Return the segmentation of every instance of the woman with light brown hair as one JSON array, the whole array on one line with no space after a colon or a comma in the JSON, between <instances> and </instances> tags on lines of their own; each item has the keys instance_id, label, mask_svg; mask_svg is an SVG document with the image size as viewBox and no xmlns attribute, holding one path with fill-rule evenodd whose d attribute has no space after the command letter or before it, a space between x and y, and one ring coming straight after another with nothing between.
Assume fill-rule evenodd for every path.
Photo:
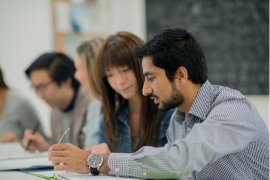
<instances>
[{"instance_id":1,"label":"woman with light brown hair","mask_svg":"<svg viewBox=\"0 0 270 180\"><path fill-rule=\"evenodd\" d=\"M109 154L111 151L116 152L123 152L127 153L134 152L143 146L149 146L162 147L167 143L166 132L173 111L170 111L166 114L162 114L150 98L142 95L142 91L144 80L142 69L141 61L136 60L133 55L133 49L138 46L142 46L146 43L134 34L127 32L120 32L115 35L109 36L105 41L100 49L97 61L101 93L103 108L103 113L100 120L99 139L100 145L86 149L88 152L94 153Z\"/></svg>"},{"instance_id":2,"label":"woman with light brown hair","mask_svg":"<svg viewBox=\"0 0 270 180\"><path fill-rule=\"evenodd\" d=\"M78 59L77 57L75 64L76 70L75 77L81 84L84 90L92 95L94 99L89 106L86 119L87 121L85 125L82 130L85 136L84 143L85 148L94 146L98 144L98 135L99 123L101 112L101 92L100 88L99 81L97 66L97 58L98 52L102 44L103 40L102 38L96 38L83 42L77 49Z\"/></svg>"}]
</instances>

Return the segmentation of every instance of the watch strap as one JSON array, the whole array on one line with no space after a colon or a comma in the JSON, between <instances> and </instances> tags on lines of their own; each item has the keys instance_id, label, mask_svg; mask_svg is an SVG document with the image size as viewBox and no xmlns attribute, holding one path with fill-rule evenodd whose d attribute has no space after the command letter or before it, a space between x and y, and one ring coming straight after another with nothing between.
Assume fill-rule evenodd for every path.
<instances>
[{"instance_id":1,"label":"watch strap","mask_svg":"<svg viewBox=\"0 0 270 180\"><path fill-rule=\"evenodd\" d=\"M95 176L99 175L99 170L98 172L97 168L94 168L90 167L91 173L94 177Z\"/></svg>"}]
</instances>

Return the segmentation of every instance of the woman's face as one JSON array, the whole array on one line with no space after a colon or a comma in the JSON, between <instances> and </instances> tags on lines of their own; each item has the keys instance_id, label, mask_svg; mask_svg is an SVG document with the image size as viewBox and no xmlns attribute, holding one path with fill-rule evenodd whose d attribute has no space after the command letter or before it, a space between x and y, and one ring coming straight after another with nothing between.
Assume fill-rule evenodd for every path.
<instances>
[{"instance_id":1,"label":"woman's face","mask_svg":"<svg viewBox=\"0 0 270 180\"><path fill-rule=\"evenodd\" d=\"M139 93L139 89L138 84L136 77L134 73L129 67L125 66L122 67L112 68L109 69L109 71L106 71L106 74L108 82L112 88L124 98L126 99L130 99Z\"/></svg>"},{"instance_id":2,"label":"woman's face","mask_svg":"<svg viewBox=\"0 0 270 180\"><path fill-rule=\"evenodd\" d=\"M74 75L77 80L79 81L83 88L85 92L89 92L89 88L87 82L87 75L84 68L82 66L81 62L79 58L77 58L75 62L75 65L76 71L75 75Z\"/></svg>"}]
</instances>

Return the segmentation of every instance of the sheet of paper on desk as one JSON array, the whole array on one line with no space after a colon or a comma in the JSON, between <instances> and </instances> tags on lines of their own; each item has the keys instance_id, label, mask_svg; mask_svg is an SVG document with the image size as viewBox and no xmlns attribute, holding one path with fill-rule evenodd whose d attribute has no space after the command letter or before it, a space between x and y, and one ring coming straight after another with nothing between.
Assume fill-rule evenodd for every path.
<instances>
[{"instance_id":1,"label":"sheet of paper on desk","mask_svg":"<svg viewBox=\"0 0 270 180\"><path fill-rule=\"evenodd\" d=\"M62 180L105 180L112 179L117 180L115 179L124 180L142 180L140 179L129 178L119 177L109 176L105 174L101 174L97 176L93 176L90 174L85 174L71 173L67 172L69 173L61 172L63 173L57 173L57 179L59 179L61 180L62 177Z\"/></svg>"},{"instance_id":2,"label":"sheet of paper on desk","mask_svg":"<svg viewBox=\"0 0 270 180\"><path fill-rule=\"evenodd\" d=\"M22 145L18 142L14 143L1 143L0 146L0 160L14 159L29 158L43 157L47 157L47 152L40 153L36 152L34 152L26 151Z\"/></svg>"},{"instance_id":3,"label":"sheet of paper on desk","mask_svg":"<svg viewBox=\"0 0 270 180\"><path fill-rule=\"evenodd\" d=\"M84 174L72 173L68 172L68 173L61 171L44 171L42 172L35 172L35 174L43 175L49 177L54 177L54 175L57 175L57 179L67 180L101 180L106 180L110 179L119 180L141 180L143 179L135 178L129 178L119 177L109 176L105 174L102 174L102 173L98 176L93 176L90 174Z\"/></svg>"},{"instance_id":4,"label":"sheet of paper on desk","mask_svg":"<svg viewBox=\"0 0 270 180\"><path fill-rule=\"evenodd\" d=\"M38 158L22 159L5 160L1 160L0 163L0 170L4 170L21 169L30 169L46 167L53 167L53 164L52 166L51 161L49 161L47 157L42 157Z\"/></svg>"}]
</instances>

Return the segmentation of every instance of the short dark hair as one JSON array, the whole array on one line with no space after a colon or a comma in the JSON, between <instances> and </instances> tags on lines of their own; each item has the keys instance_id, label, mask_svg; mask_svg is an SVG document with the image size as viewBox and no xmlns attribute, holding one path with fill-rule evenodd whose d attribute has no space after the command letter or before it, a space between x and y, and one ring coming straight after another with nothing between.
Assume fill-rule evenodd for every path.
<instances>
[{"instance_id":1,"label":"short dark hair","mask_svg":"<svg viewBox=\"0 0 270 180\"><path fill-rule=\"evenodd\" d=\"M145 56L153 56L152 60L154 65L165 70L166 75L168 79L172 82L174 81L175 73L178 67L182 66L186 68L189 76L188 78L195 84L204 83L208 79L207 70L207 65L205 59L204 53L202 49L194 36L185 29L178 28L174 28L165 30L155 36L144 45L140 47L135 48L133 52L134 56L138 59L142 59L144 55Z\"/></svg>"},{"instance_id":2,"label":"short dark hair","mask_svg":"<svg viewBox=\"0 0 270 180\"><path fill-rule=\"evenodd\" d=\"M4 76L2 71L0 66L0 90L1 88L5 89L9 89L4 80Z\"/></svg>"},{"instance_id":3,"label":"short dark hair","mask_svg":"<svg viewBox=\"0 0 270 180\"><path fill-rule=\"evenodd\" d=\"M40 70L43 69L48 70L49 74L49 75L53 81L56 81L58 85L60 85L62 81L66 81L70 77L72 81L72 86L74 90L78 90L77 89L80 85L80 84L74 77L75 71L76 71L75 67L74 62L71 58L66 55L62 53L56 52L52 52L50 53L45 53L40 56L35 60L32 63L25 71L25 72L28 77L29 78L32 71L36 70Z\"/></svg>"}]
</instances>

